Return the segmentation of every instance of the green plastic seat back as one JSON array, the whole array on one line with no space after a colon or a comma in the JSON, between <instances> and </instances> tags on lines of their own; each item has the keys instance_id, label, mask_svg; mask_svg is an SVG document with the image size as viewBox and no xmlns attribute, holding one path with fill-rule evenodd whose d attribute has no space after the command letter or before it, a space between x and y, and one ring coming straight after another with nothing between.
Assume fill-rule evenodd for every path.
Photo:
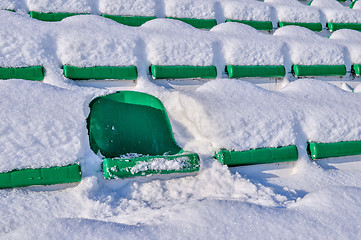
<instances>
[{"instance_id":1,"label":"green plastic seat back","mask_svg":"<svg viewBox=\"0 0 361 240\"><path fill-rule=\"evenodd\" d=\"M96 98L90 104L91 111L87 120L91 149L97 154L99 150L104 157L118 157L130 153L134 153L146 155L178 154L182 149L175 142L170 123L165 109L161 101L153 96L144 93L128 91L122 91L113 94Z\"/></svg>"}]
</instances>

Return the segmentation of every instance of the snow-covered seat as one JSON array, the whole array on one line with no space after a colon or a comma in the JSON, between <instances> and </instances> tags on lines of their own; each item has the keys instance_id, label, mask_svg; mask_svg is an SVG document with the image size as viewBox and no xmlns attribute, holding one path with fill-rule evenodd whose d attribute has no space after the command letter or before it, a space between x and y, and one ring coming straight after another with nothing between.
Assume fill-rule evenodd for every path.
<instances>
[{"instance_id":1,"label":"snow-covered seat","mask_svg":"<svg viewBox=\"0 0 361 240\"><path fill-rule=\"evenodd\" d=\"M286 5L283 0L265 0L265 3L269 4L275 8L277 14L278 22L278 26L281 27L289 25L295 25L307 28L314 31L318 32L322 30L321 18L320 13L318 9L312 8L301 3L297 0L288 0Z\"/></svg>"},{"instance_id":2,"label":"snow-covered seat","mask_svg":"<svg viewBox=\"0 0 361 240\"><path fill-rule=\"evenodd\" d=\"M81 14L88 14L94 12L93 8L94 8L93 4L91 0L82 0L76 1L76 5L73 0L60 0L56 1L48 0L39 1L35 0L28 0L27 4L30 11L30 16L36 19L44 21L60 21L65 18L68 17Z\"/></svg>"},{"instance_id":3,"label":"snow-covered seat","mask_svg":"<svg viewBox=\"0 0 361 240\"><path fill-rule=\"evenodd\" d=\"M34 32L32 28L33 25L25 18L19 15L14 14L10 12L5 11L0 15L0 20L5 26L11 24L11 28L4 27L0 29L0 49L1 47L0 56L0 79L19 79L40 81L44 79L45 71L44 65L46 59L46 55L43 43L51 40L48 35L41 30ZM12 21L16 19L15 23Z\"/></svg>"},{"instance_id":4,"label":"snow-covered seat","mask_svg":"<svg viewBox=\"0 0 361 240\"><path fill-rule=\"evenodd\" d=\"M136 45L138 41L138 36L133 28L116 23L108 19L97 16L78 16L72 18L66 19L60 24L64 31L57 39L59 48L57 53L63 66L65 77L75 80L80 80L95 79L99 80L106 79L114 79L137 80L136 55ZM93 28L87 28L88 23L95 27ZM110 28L112 32L110 36L108 32Z\"/></svg>"},{"instance_id":5,"label":"snow-covered seat","mask_svg":"<svg viewBox=\"0 0 361 240\"><path fill-rule=\"evenodd\" d=\"M342 29L333 33L330 37L330 39L337 40L341 44L345 45L347 47L352 67L351 70L356 76L360 76L361 74L361 51L360 53L361 45L361 32L353 30L347 29Z\"/></svg>"},{"instance_id":6,"label":"snow-covered seat","mask_svg":"<svg viewBox=\"0 0 361 240\"><path fill-rule=\"evenodd\" d=\"M164 2L165 14L167 18L180 20L197 28L204 29L210 29L218 24L215 18L215 1L203 0L194 1L192 0L165 0Z\"/></svg>"},{"instance_id":7,"label":"snow-covered seat","mask_svg":"<svg viewBox=\"0 0 361 240\"><path fill-rule=\"evenodd\" d=\"M147 57L150 64L150 70L153 77L157 79L200 78L217 78L217 72L215 64L214 45L215 39L211 37L210 33L195 28L185 23L179 21L168 19L156 19L143 24L141 28L146 44Z\"/></svg>"},{"instance_id":8,"label":"snow-covered seat","mask_svg":"<svg viewBox=\"0 0 361 240\"><path fill-rule=\"evenodd\" d=\"M277 36L281 40L287 43L289 50L288 49L289 56L287 70L292 72L296 77L305 76L342 76L346 75L346 70L344 54L345 47L328 38L322 37L311 31L305 28L294 26L286 26L275 31L274 36Z\"/></svg>"},{"instance_id":9,"label":"snow-covered seat","mask_svg":"<svg viewBox=\"0 0 361 240\"><path fill-rule=\"evenodd\" d=\"M259 30L271 31L273 29L272 18L272 14L273 10L271 6L267 4L261 2L249 0L240 1L232 0L222 0L220 3L224 11L224 16L227 22L238 22L246 24L251 26Z\"/></svg>"},{"instance_id":10,"label":"snow-covered seat","mask_svg":"<svg viewBox=\"0 0 361 240\"><path fill-rule=\"evenodd\" d=\"M277 38L260 32L250 26L242 24L229 22L218 25L211 30L211 32L215 33L222 42L223 53L225 60L226 70L230 78L257 77L284 77L285 73L283 51L285 44Z\"/></svg>"},{"instance_id":11,"label":"snow-covered seat","mask_svg":"<svg viewBox=\"0 0 361 240\"><path fill-rule=\"evenodd\" d=\"M337 0L313 0L310 4L310 6L319 8L322 13L326 16L326 24L327 28L331 31L335 31L339 29L348 29L361 30L361 11L354 9L350 9L341 5Z\"/></svg>"},{"instance_id":12,"label":"snow-covered seat","mask_svg":"<svg viewBox=\"0 0 361 240\"><path fill-rule=\"evenodd\" d=\"M99 0L99 10L104 18L106 17L125 25L132 26L140 26L148 21L156 18L156 1L154 0Z\"/></svg>"}]
</instances>

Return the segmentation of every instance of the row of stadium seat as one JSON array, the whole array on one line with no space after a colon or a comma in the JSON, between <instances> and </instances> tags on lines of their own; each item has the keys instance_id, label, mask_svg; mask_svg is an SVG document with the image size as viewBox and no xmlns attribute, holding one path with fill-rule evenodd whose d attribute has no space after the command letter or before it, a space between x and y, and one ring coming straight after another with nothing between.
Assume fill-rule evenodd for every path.
<instances>
[{"instance_id":1,"label":"row of stadium seat","mask_svg":"<svg viewBox=\"0 0 361 240\"><path fill-rule=\"evenodd\" d=\"M348 29L361 30L361 18L353 18L353 16L361 15L359 11L361 5L356 1L352 2L349 10L334 0L328 0L332 6L332 9L328 5L324 6L318 0L310 1L307 7L296 0L290 0L285 4L279 0L264 0L264 3L255 1L251 1L246 3L229 3L225 2L223 8L225 8L224 21L235 21L250 25L258 30L271 31L276 28L291 25L296 25L304 27L317 32L327 29L330 31L335 31L339 29ZM205 19L198 16L189 17L170 15L166 18L176 19L183 21L197 28L204 29L210 29L224 20L215 19L215 13L211 12L207 14L212 17ZM105 13L101 16L106 17L125 25L132 26L139 26L150 20L156 18L156 16L147 15L119 14L120 15ZM30 11L30 16L36 19L44 21L59 21L67 17L82 14L89 14L91 13L58 12L48 12ZM326 16L326 23L322 23L319 10ZM253 13L258 9L262 14ZM277 20L273 20L273 15L277 15ZM276 12L275 14L270 7L274 8ZM234 8L232 11L227 8Z\"/></svg>"},{"instance_id":2,"label":"row of stadium seat","mask_svg":"<svg viewBox=\"0 0 361 240\"><path fill-rule=\"evenodd\" d=\"M121 67L111 66L99 66L83 68L72 66L63 66L64 76L73 80L104 80L108 79L121 80L136 80L138 75L136 66L125 66ZM151 75L156 79L192 79L196 78L209 79L215 79L217 76L217 70L215 66L167 66L153 65L149 67ZM226 68L229 78L243 78L252 77L275 78L283 78L286 74L285 67L281 65L277 66L247 66L227 65ZM345 65L292 65L293 75L296 77L319 76L343 76L347 74ZM38 81L43 81L46 72L42 66L30 66L32 67L14 68L0 68L0 79L20 79ZM361 76L361 64L356 64L352 66L352 72L357 76Z\"/></svg>"}]
</instances>

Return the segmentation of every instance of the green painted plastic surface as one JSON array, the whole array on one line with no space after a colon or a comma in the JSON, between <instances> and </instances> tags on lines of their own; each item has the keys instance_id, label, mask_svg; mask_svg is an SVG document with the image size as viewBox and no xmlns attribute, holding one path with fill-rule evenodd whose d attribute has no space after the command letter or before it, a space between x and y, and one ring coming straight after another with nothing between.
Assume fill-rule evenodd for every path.
<instances>
[{"instance_id":1,"label":"green painted plastic surface","mask_svg":"<svg viewBox=\"0 0 361 240\"><path fill-rule=\"evenodd\" d=\"M360 155L361 153L361 141L343 141L345 142L327 143L322 143L310 142L308 146L312 159L317 159L334 157L347 156L356 155Z\"/></svg>"},{"instance_id":2,"label":"green painted plastic surface","mask_svg":"<svg viewBox=\"0 0 361 240\"><path fill-rule=\"evenodd\" d=\"M237 22L241 23L246 24L258 30L272 31L271 30L273 29L272 22L270 21L259 21L241 20L227 19L226 22Z\"/></svg>"},{"instance_id":3,"label":"green painted plastic surface","mask_svg":"<svg viewBox=\"0 0 361 240\"><path fill-rule=\"evenodd\" d=\"M237 151L221 150L215 153L215 158L219 160L222 164L230 166L236 166L257 164L261 164L281 162L294 161L298 160L298 153L297 148L294 144L290 146L275 148L268 148L254 149L246 151Z\"/></svg>"},{"instance_id":4,"label":"green painted plastic surface","mask_svg":"<svg viewBox=\"0 0 361 240\"><path fill-rule=\"evenodd\" d=\"M72 165L59 167L44 168L16 170L9 172L4 173L0 173L0 188L5 188L22 187L34 185L47 185L67 183L77 182L81 182L81 167L77 164Z\"/></svg>"},{"instance_id":5,"label":"green painted plastic surface","mask_svg":"<svg viewBox=\"0 0 361 240\"><path fill-rule=\"evenodd\" d=\"M73 16L76 15L85 15L89 13L63 13L65 12L59 13L45 13L33 11L30 11L30 16L35 19L43 21L60 21L67 17Z\"/></svg>"},{"instance_id":6,"label":"green painted plastic surface","mask_svg":"<svg viewBox=\"0 0 361 240\"><path fill-rule=\"evenodd\" d=\"M313 23L297 22L280 22L278 23L279 27L282 27L290 25L294 25L299 26L310 29L310 30L320 32L322 29L322 24L320 23Z\"/></svg>"},{"instance_id":7,"label":"green painted plastic surface","mask_svg":"<svg viewBox=\"0 0 361 240\"><path fill-rule=\"evenodd\" d=\"M159 79L173 79L192 78L196 78L213 79L217 77L217 71L215 66L170 66L152 65L150 68L151 73L154 78Z\"/></svg>"},{"instance_id":8,"label":"green painted plastic surface","mask_svg":"<svg viewBox=\"0 0 361 240\"><path fill-rule=\"evenodd\" d=\"M348 7L351 9L353 9L354 6L357 1L358 0L351 2L350 6Z\"/></svg>"},{"instance_id":9,"label":"green painted plastic surface","mask_svg":"<svg viewBox=\"0 0 361 240\"><path fill-rule=\"evenodd\" d=\"M156 98L150 95L143 93L128 91L122 91L112 94L94 99L90 104L91 111L88 120L88 124L90 143L92 150L96 153L100 151L102 155L108 158L118 157L130 153L134 153L146 155L150 155L177 154L182 150L176 143L174 139L171 126L163 104Z\"/></svg>"},{"instance_id":10,"label":"green painted plastic surface","mask_svg":"<svg viewBox=\"0 0 361 240\"><path fill-rule=\"evenodd\" d=\"M103 160L103 166L104 176L106 179L121 178L149 175L152 174L160 174L181 173L185 173L194 172L199 170L199 158L197 154L193 153L179 153L181 154L173 155L149 156L133 158L123 159L111 158L107 158ZM181 164L175 168L164 170L151 167L152 161L155 166L158 161L165 161L176 161ZM137 170L133 167L139 164L143 165L143 167Z\"/></svg>"},{"instance_id":11,"label":"green painted plastic surface","mask_svg":"<svg viewBox=\"0 0 361 240\"><path fill-rule=\"evenodd\" d=\"M356 64L352 65L352 70L355 75L360 76L361 74L361 65L359 64Z\"/></svg>"},{"instance_id":12,"label":"green painted plastic surface","mask_svg":"<svg viewBox=\"0 0 361 240\"><path fill-rule=\"evenodd\" d=\"M335 31L341 29L349 29L361 31L361 23L326 23L327 26L330 31Z\"/></svg>"},{"instance_id":13,"label":"green painted plastic surface","mask_svg":"<svg viewBox=\"0 0 361 240\"><path fill-rule=\"evenodd\" d=\"M33 67L13 68L1 68L0 66L0 79L22 79L27 80L42 81L44 78L44 68L41 66L31 66Z\"/></svg>"},{"instance_id":14,"label":"green painted plastic surface","mask_svg":"<svg viewBox=\"0 0 361 240\"><path fill-rule=\"evenodd\" d=\"M293 72L296 77L301 76L342 76L346 75L346 66L344 65L293 65L292 68Z\"/></svg>"},{"instance_id":15,"label":"green painted plastic surface","mask_svg":"<svg viewBox=\"0 0 361 240\"><path fill-rule=\"evenodd\" d=\"M244 66L230 65L226 65L226 70L229 76L229 78L234 78L255 77L284 77L285 75L285 69L283 65L275 66Z\"/></svg>"},{"instance_id":16,"label":"green painted plastic surface","mask_svg":"<svg viewBox=\"0 0 361 240\"><path fill-rule=\"evenodd\" d=\"M210 29L217 25L217 23L216 19L205 19L187 18L182 18L168 17L166 18L182 21L196 28L203 29Z\"/></svg>"},{"instance_id":17,"label":"green painted plastic surface","mask_svg":"<svg viewBox=\"0 0 361 240\"><path fill-rule=\"evenodd\" d=\"M112 15L102 14L102 16L113 20L117 22L125 25L137 27L140 26L146 22L152 20L156 18L155 16L130 16Z\"/></svg>"},{"instance_id":18,"label":"green painted plastic surface","mask_svg":"<svg viewBox=\"0 0 361 240\"><path fill-rule=\"evenodd\" d=\"M83 80L92 79L101 80L108 79L131 80L137 80L137 70L136 66L124 66L120 67L108 66L101 66L81 68L72 66L63 66L64 72L64 76L71 79L76 80Z\"/></svg>"}]
</instances>

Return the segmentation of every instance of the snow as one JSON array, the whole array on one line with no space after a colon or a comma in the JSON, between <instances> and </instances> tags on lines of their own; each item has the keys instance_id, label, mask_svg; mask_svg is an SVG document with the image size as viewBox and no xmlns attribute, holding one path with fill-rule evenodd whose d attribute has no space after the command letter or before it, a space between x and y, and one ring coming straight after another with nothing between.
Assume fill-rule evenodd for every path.
<instances>
[{"instance_id":1,"label":"snow","mask_svg":"<svg viewBox=\"0 0 361 240\"><path fill-rule=\"evenodd\" d=\"M273 10L272 7L264 3L251 0L238 1L232 0L223 0L219 2L223 10L223 14L226 19L242 20L265 21L271 21L272 19Z\"/></svg>"},{"instance_id":2,"label":"snow","mask_svg":"<svg viewBox=\"0 0 361 240\"><path fill-rule=\"evenodd\" d=\"M36 65L43 65L47 58L45 48L52 44L53 40L50 35L46 33L47 29L44 24L37 24L37 31L34 31L35 20L30 20L22 16L4 10L0 15L1 22L5 25L10 23L12 27L2 27L0 30L0 65L6 67L22 67Z\"/></svg>"},{"instance_id":3,"label":"snow","mask_svg":"<svg viewBox=\"0 0 361 240\"><path fill-rule=\"evenodd\" d=\"M289 50L288 55L290 59L289 59L293 64L310 65L335 65L344 64L344 57L345 47L338 44L332 40L320 36L308 29L296 26L287 26L278 29L274 32L274 36L278 37L283 41L287 43Z\"/></svg>"},{"instance_id":4,"label":"snow","mask_svg":"<svg viewBox=\"0 0 361 240\"><path fill-rule=\"evenodd\" d=\"M84 97L80 91L73 92L44 84L35 82L29 82L18 80L0 82L1 87L0 98L0 106L1 112L4 117L1 118L1 133L0 144L3 145L0 156L0 172L6 172L14 169L33 168L56 166L63 166L79 162L82 156L82 149L86 143L83 143L84 138L85 116L83 111Z\"/></svg>"},{"instance_id":5,"label":"snow","mask_svg":"<svg viewBox=\"0 0 361 240\"><path fill-rule=\"evenodd\" d=\"M164 0L164 4L165 14L168 17L189 18L210 19L214 19L215 17L215 1L209 0L200 0L196 1L190 0Z\"/></svg>"},{"instance_id":6,"label":"snow","mask_svg":"<svg viewBox=\"0 0 361 240\"><path fill-rule=\"evenodd\" d=\"M356 1L356 2L353 7L354 10L361 10L361 2Z\"/></svg>"},{"instance_id":7,"label":"snow","mask_svg":"<svg viewBox=\"0 0 361 240\"><path fill-rule=\"evenodd\" d=\"M287 1L287 5L285 5L283 0L265 0L265 3L269 4L273 7L274 7L277 13L277 17L278 21L287 22L298 22L317 23L321 22L321 18L319 10L315 8L312 8L301 3L297 0L289 0Z\"/></svg>"},{"instance_id":8,"label":"snow","mask_svg":"<svg viewBox=\"0 0 361 240\"><path fill-rule=\"evenodd\" d=\"M262 34L245 25L234 23L221 24L209 31L201 31L179 21L164 19L151 20L139 28L126 27L99 16L74 16L55 23L37 21L22 13L0 11L0 66L11 67L42 65L46 70L45 82L33 82L14 79L0 82L0 163L0 171L80 163L82 167L82 181L78 184L7 189L0 190L0 239L7 239L205 239L359 239L361 234L360 226L361 206L360 194L361 168L359 156L312 161L307 154L306 141L331 142L361 140L361 87L357 87L354 92L346 92L323 80L306 78L292 81L278 92L267 91L250 82L220 78L210 81L192 81L192 87L181 89L170 83L162 84L145 76L149 64L178 65L216 65L219 71L226 64L285 64L288 70L292 64L341 64L359 61L359 33L351 30L340 30L333 33L330 39L324 38L306 29L294 26L283 27L271 35ZM127 179L105 180L101 171L101 157L93 153L89 147L86 120L90 110L88 104L96 97L122 89L122 81L101 81L97 84L80 86L63 76L61 68L63 64L82 66L136 64L140 73L136 84L127 89L149 93L159 98L166 107L177 143L184 149L198 153L201 161L200 171L188 176L173 174ZM214 151L221 148L244 150L252 148L285 146L297 144L299 156L298 162L231 168L223 166L213 158ZM135 12L161 14L159 4L154 11L155 2L129 1L129 14ZM49 11L60 11L69 1L26 1L31 10L39 8ZM98 12L95 1L76 1L68 10ZM101 1L99 6L112 13L125 13L112 1ZM271 11L273 5L254 1L256 5L269 6L268 10L260 9L260 16ZM1 1L1 9L7 4L25 5L25 1ZM285 169L279 176L263 169ZM234 14L245 6L237 3ZM227 1L211 2L225 6ZM194 14L200 9L191 7ZM212 12L205 7L205 14ZM188 2L192 7L196 2ZM186 80L178 85L186 85Z\"/></svg>"},{"instance_id":9,"label":"snow","mask_svg":"<svg viewBox=\"0 0 361 240\"><path fill-rule=\"evenodd\" d=\"M99 9L101 13L106 14L116 15L131 16L156 16L157 11L158 1L154 0L99 0Z\"/></svg>"},{"instance_id":10,"label":"snow","mask_svg":"<svg viewBox=\"0 0 361 240\"><path fill-rule=\"evenodd\" d=\"M138 35L131 28L117 23L111 20L97 16L73 16L75 17L65 19L60 24L58 32L57 43L58 48L57 53L62 65L69 65L81 67L102 66L129 66L137 64L136 50L136 46L139 39ZM87 28L90 24L95 28ZM112 35L108 33L112 31Z\"/></svg>"},{"instance_id":11,"label":"snow","mask_svg":"<svg viewBox=\"0 0 361 240\"><path fill-rule=\"evenodd\" d=\"M97 1L93 0L26 0L28 8L32 11L45 12L45 13L50 12L61 12L82 13L89 13L94 12L96 5Z\"/></svg>"},{"instance_id":12,"label":"snow","mask_svg":"<svg viewBox=\"0 0 361 240\"><path fill-rule=\"evenodd\" d=\"M285 46L283 42L272 36L261 33L255 29L247 25L229 22L227 23L219 24L212 29L211 32L215 33L222 44L223 50L223 54L226 64L237 65L283 65L284 61L283 50Z\"/></svg>"},{"instance_id":13,"label":"snow","mask_svg":"<svg viewBox=\"0 0 361 240\"><path fill-rule=\"evenodd\" d=\"M147 22L141 26L146 34L143 38L146 42L146 49L148 61L153 65L181 65L204 66L214 65L213 43L212 38L207 32L200 30L180 21L168 19L156 19Z\"/></svg>"},{"instance_id":14,"label":"snow","mask_svg":"<svg viewBox=\"0 0 361 240\"><path fill-rule=\"evenodd\" d=\"M187 167L191 167L191 165L187 164L188 157L179 157L172 160L168 160L164 158L155 158L148 162L139 162L133 167L129 170L132 174L133 174L150 170L152 171L169 170L167 171L174 170L179 170L183 169Z\"/></svg>"},{"instance_id":15,"label":"snow","mask_svg":"<svg viewBox=\"0 0 361 240\"><path fill-rule=\"evenodd\" d=\"M341 44L346 46L348 50L349 56L350 59L352 64L360 64L361 62L361 54L359 50L361 46L361 33L358 31L347 29L341 29L339 30L334 32L330 37L330 39L332 39L336 40Z\"/></svg>"},{"instance_id":16,"label":"snow","mask_svg":"<svg viewBox=\"0 0 361 240\"><path fill-rule=\"evenodd\" d=\"M319 8L322 13L326 16L326 21L328 22L341 23L361 23L361 12L355 9L350 9L347 7L342 6L337 0L313 0L310 7L314 7Z\"/></svg>"}]
</instances>

